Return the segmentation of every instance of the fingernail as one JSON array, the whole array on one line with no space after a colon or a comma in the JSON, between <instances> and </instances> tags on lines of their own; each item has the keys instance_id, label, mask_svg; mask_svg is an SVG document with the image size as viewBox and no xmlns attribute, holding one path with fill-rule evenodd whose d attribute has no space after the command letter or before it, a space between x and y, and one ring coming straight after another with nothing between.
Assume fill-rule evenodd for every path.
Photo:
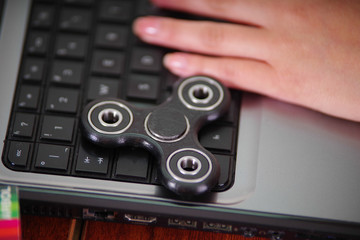
<instances>
[{"instance_id":1,"label":"fingernail","mask_svg":"<svg viewBox=\"0 0 360 240\"><path fill-rule=\"evenodd\" d=\"M158 18L154 17L140 17L135 21L134 28L135 33L136 33L141 36L146 37L155 37L158 33L159 31L160 21Z\"/></svg>"},{"instance_id":2,"label":"fingernail","mask_svg":"<svg viewBox=\"0 0 360 240\"><path fill-rule=\"evenodd\" d=\"M180 53L172 53L174 54L169 54L165 55L164 60L164 65L170 70L174 73L178 75L185 75L188 64L188 63L187 59L185 55Z\"/></svg>"}]
</instances>

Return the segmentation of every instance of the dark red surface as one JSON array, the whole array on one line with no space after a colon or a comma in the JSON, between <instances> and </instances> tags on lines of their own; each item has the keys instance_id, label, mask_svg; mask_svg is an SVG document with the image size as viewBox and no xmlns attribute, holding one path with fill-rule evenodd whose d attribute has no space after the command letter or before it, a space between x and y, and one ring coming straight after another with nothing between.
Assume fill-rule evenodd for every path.
<instances>
[{"instance_id":1,"label":"dark red surface","mask_svg":"<svg viewBox=\"0 0 360 240\"><path fill-rule=\"evenodd\" d=\"M44 239L48 240L53 239L59 240L64 239L79 239L83 240L100 239L105 239L109 240L113 239L136 240L164 239L171 240L180 239L205 240L245 240L246 238L239 235L218 233L199 231L147 226L127 224L95 221L85 221L81 222L80 233L76 238L72 236L71 228L74 223L74 220L67 218L56 218L32 216L21 216L22 230L22 239ZM263 240L266 238L251 238L254 240Z\"/></svg>"}]
</instances>

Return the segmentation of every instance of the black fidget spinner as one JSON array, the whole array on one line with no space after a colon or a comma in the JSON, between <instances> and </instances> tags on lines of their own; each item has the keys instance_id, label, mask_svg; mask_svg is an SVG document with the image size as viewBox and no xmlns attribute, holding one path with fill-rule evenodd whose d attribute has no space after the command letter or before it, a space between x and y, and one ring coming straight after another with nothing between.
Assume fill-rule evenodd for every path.
<instances>
[{"instance_id":1,"label":"black fidget spinner","mask_svg":"<svg viewBox=\"0 0 360 240\"><path fill-rule=\"evenodd\" d=\"M154 108L139 109L122 100L109 98L96 100L88 104L84 109L82 115L82 129L85 137L95 144L103 147L114 148L122 146L131 146L144 148L151 152L158 161L158 167L163 185L177 194L186 198L198 195L209 191L217 184L220 172L219 164L212 154L201 146L198 140L198 132L203 125L217 119L228 110L230 103L230 94L227 88L211 78L203 76L195 76L182 80L177 84L173 93L165 102Z\"/></svg>"}]
</instances>

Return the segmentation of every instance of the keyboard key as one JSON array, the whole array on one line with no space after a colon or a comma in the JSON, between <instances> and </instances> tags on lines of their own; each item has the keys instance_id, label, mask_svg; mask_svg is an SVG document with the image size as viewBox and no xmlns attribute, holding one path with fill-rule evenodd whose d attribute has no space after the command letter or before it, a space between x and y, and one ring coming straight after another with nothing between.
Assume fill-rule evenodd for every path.
<instances>
[{"instance_id":1,"label":"keyboard key","mask_svg":"<svg viewBox=\"0 0 360 240\"><path fill-rule=\"evenodd\" d=\"M233 123L233 122L235 118L235 113L237 113L237 111L233 108L235 107L233 103L233 101L231 105L229 108L228 112L220 118L220 121L224 121L226 122Z\"/></svg>"},{"instance_id":2,"label":"keyboard key","mask_svg":"<svg viewBox=\"0 0 360 240\"><path fill-rule=\"evenodd\" d=\"M104 74L108 75L119 76L123 74L125 61L125 58L123 54L118 52L110 51L96 51L94 54L92 64L92 72L98 74Z\"/></svg>"},{"instance_id":3,"label":"keyboard key","mask_svg":"<svg viewBox=\"0 0 360 240\"><path fill-rule=\"evenodd\" d=\"M28 38L27 45L27 50L29 54L38 55L44 55L47 53L49 41L49 37L47 33L39 32L31 32Z\"/></svg>"},{"instance_id":4,"label":"keyboard key","mask_svg":"<svg viewBox=\"0 0 360 240\"><path fill-rule=\"evenodd\" d=\"M76 168L75 170L78 172L85 172L103 174L107 174L108 170L109 158L109 153L108 149L105 149L97 147L88 143L82 142L80 145L77 159Z\"/></svg>"},{"instance_id":5,"label":"keyboard key","mask_svg":"<svg viewBox=\"0 0 360 240\"><path fill-rule=\"evenodd\" d=\"M92 100L97 99L103 97L111 97L116 98L118 97L119 87L120 83L118 79L102 78L98 78L92 77L89 83L88 93L87 98L88 96L88 100Z\"/></svg>"},{"instance_id":6,"label":"keyboard key","mask_svg":"<svg viewBox=\"0 0 360 240\"><path fill-rule=\"evenodd\" d=\"M232 127L226 126L212 125L208 125L210 126L206 126L200 131L199 136L199 140L202 146L206 148L220 150L228 151L232 151L233 143L234 128Z\"/></svg>"},{"instance_id":7,"label":"keyboard key","mask_svg":"<svg viewBox=\"0 0 360 240\"><path fill-rule=\"evenodd\" d=\"M150 1L151 0L139 0L137 6L136 12L137 16L153 15L157 15L157 14L159 8L153 5Z\"/></svg>"},{"instance_id":8,"label":"keyboard key","mask_svg":"<svg viewBox=\"0 0 360 240\"><path fill-rule=\"evenodd\" d=\"M87 50L88 42L87 38L83 36L73 35L61 35L57 37L56 47L55 48L55 52L58 57L70 58L83 59L86 55Z\"/></svg>"},{"instance_id":9,"label":"keyboard key","mask_svg":"<svg viewBox=\"0 0 360 240\"><path fill-rule=\"evenodd\" d=\"M146 150L138 149L124 148L119 151L118 160L117 158L115 176L120 177L133 177L142 179L146 179L148 175L148 171L150 158L149 154Z\"/></svg>"},{"instance_id":10,"label":"keyboard key","mask_svg":"<svg viewBox=\"0 0 360 240\"><path fill-rule=\"evenodd\" d=\"M19 137L24 137L31 138L33 135L33 133L35 125L36 118L35 115L31 114L22 113L18 113L15 115L15 119L13 128L12 132L12 136Z\"/></svg>"},{"instance_id":11,"label":"keyboard key","mask_svg":"<svg viewBox=\"0 0 360 240\"><path fill-rule=\"evenodd\" d=\"M128 29L125 27L110 25L99 25L97 29L96 38L95 42L97 46L107 48L115 48L117 49L124 48L126 45L128 37Z\"/></svg>"},{"instance_id":12,"label":"keyboard key","mask_svg":"<svg viewBox=\"0 0 360 240\"><path fill-rule=\"evenodd\" d=\"M19 98L18 105L20 108L28 109L32 109L35 110L38 106L38 101L40 92L40 88L36 86L25 85L21 87L20 92Z\"/></svg>"},{"instance_id":13,"label":"keyboard key","mask_svg":"<svg viewBox=\"0 0 360 240\"><path fill-rule=\"evenodd\" d=\"M164 76L165 81L165 85L164 83L165 89L166 89L171 91L173 88L174 84L178 81L179 81L180 77L177 76L167 71L166 70L165 78Z\"/></svg>"},{"instance_id":14,"label":"keyboard key","mask_svg":"<svg viewBox=\"0 0 360 240\"><path fill-rule=\"evenodd\" d=\"M56 112L75 113L77 112L77 108L79 96L79 92L77 90L62 88L50 88L48 92L48 96L46 106L46 110L49 111Z\"/></svg>"},{"instance_id":15,"label":"keyboard key","mask_svg":"<svg viewBox=\"0 0 360 240\"><path fill-rule=\"evenodd\" d=\"M153 184L160 185L161 185L161 176L157 167L158 166L155 166L153 165L152 169L150 182Z\"/></svg>"},{"instance_id":16,"label":"keyboard key","mask_svg":"<svg viewBox=\"0 0 360 240\"><path fill-rule=\"evenodd\" d=\"M82 63L68 61L68 62L59 61L55 61L50 76L52 82L62 84L74 85L78 86L80 85L82 81L84 68Z\"/></svg>"},{"instance_id":17,"label":"keyboard key","mask_svg":"<svg viewBox=\"0 0 360 240\"><path fill-rule=\"evenodd\" d=\"M100 10L100 19L103 20L117 22L122 22L131 20L132 7L132 3L129 1L101 1Z\"/></svg>"},{"instance_id":18,"label":"keyboard key","mask_svg":"<svg viewBox=\"0 0 360 240\"><path fill-rule=\"evenodd\" d=\"M160 71L162 67L162 54L159 50L155 49L137 48L136 47L133 51L132 55L131 64L131 69L134 71L151 72L155 73L160 72Z\"/></svg>"},{"instance_id":19,"label":"keyboard key","mask_svg":"<svg viewBox=\"0 0 360 240\"><path fill-rule=\"evenodd\" d=\"M59 26L61 30L73 31L78 32L85 32L89 30L90 29L91 21L91 13L89 10L75 9L63 9L62 13L61 11Z\"/></svg>"},{"instance_id":20,"label":"keyboard key","mask_svg":"<svg viewBox=\"0 0 360 240\"><path fill-rule=\"evenodd\" d=\"M130 98L136 98L141 99L154 100L158 99L160 86L160 78L157 76L153 76L137 74L132 74L129 78L127 91L128 95L126 95Z\"/></svg>"},{"instance_id":21,"label":"keyboard key","mask_svg":"<svg viewBox=\"0 0 360 240\"><path fill-rule=\"evenodd\" d=\"M23 72L23 76L22 74L24 80L29 80L39 82L41 82L43 78L44 74L44 67L45 63L43 59L42 59L28 58L30 59L26 59L24 68Z\"/></svg>"},{"instance_id":22,"label":"keyboard key","mask_svg":"<svg viewBox=\"0 0 360 240\"><path fill-rule=\"evenodd\" d=\"M7 158L9 163L14 166L20 166L25 167L27 164L29 157L31 146L31 144L30 143L22 142L11 142L10 145L8 154L8 158Z\"/></svg>"},{"instance_id":23,"label":"keyboard key","mask_svg":"<svg viewBox=\"0 0 360 240\"><path fill-rule=\"evenodd\" d=\"M46 144L39 144L36 160L35 165L36 168L44 168L60 170L67 170L68 163L71 149L70 148L66 146L62 146Z\"/></svg>"},{"instance_id":24,"label":"keyboard key","mask_svg":"<svg viewBox=\"0 0 360 240\"><path fill-rule=\"evenodd\" d=\"M41 139L54 140L64 141L71 142L73 138L74 129L75 121L73 118L54 116L45 116L43 119L43 124L40 137Z\"/></svg>"},{"instance_id":25,"label":"keyboard key","mask_svg":"<svg viewBox=\"0 0 360 240\"><path fill-rule=\"evenodd\" d=\"M38 5L34 8L31 22L31 26L37 28L45 28L47 29L51 27L53 22L54 14L54 10L52 6L42 5Z\"/></svg>"},{"instance_id":26,"label":"keyboard key","mask_svg":"<svg viewBox=\"0 0 360 240\"><path fill-rule=\"evenodd\" d=\"M229 177L230 172L231 156L221 155L214 154L214 156L217 160L220 166L220 175L217 187L220 188L228 187L227 186L228 182L229 184L230 176Z\"/></svg>"}]
</instances>

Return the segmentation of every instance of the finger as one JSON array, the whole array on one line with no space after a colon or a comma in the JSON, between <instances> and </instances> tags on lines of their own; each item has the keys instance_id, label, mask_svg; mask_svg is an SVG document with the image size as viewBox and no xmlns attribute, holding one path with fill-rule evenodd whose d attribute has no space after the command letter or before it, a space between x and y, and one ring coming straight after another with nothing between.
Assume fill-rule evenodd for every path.
<instances>
[{"instance_id":1,"label":"finger","mask_svg":"<svg viewBox=\"0 0 360 240\"><path fill-rule=\"evenodd\" d=\"M195 75L204 75L212 77L221 81L227 86L231 88L240 89L275 97L282 96L279 92L277 81L278 80L276 72L271 66L266 63L247 59L243 59L219 57L211 57L185 53L179 53L171 53L166 55L164 59L164 65L173 73L179 76L184 77Z\"/></svg>"},{"instance_id":2,"label":"finger","mask_svg":"<svg viewBox=\"0 0 360 240\"><path fill-rule=\"evenodd\" d=\"M251 27L225 23L219 23L203 21L190 21L159 17L143 17L136 20L134 24L134 31L140 38L146 42L186 51L196 52L204 54L223 56L245 57L264 60L271 56L272 43L271 35L267 30Z\"/></svg>"},{"instance_id":3,"label":"finger","mask_svg":"<svg viewBox=\"0 0 360 240\"><path fill-rule=\"evenodd\" d=\"M211 57L185 53L170 53L165 56L164 61L164 65L173 73L182 77L187 77L195 75L205 75L219 80L228 87L257 93L290 103L316 110L326 114L351 120L359 121L360 117L358 103L358 95L356 91L359 85L352 86L351 85L332 83L336 86L336 92L334 93L331 88L324 88L321 83L312 82L308 83L304 82L299 86L294 86L294 81L282 79L274 68L266 63L247 59L243 59L223 57Z\"/></svg>"},{"instance_id":4,"label":"finger","mask_svg":"<svg viewBox=\"0 0 360 240\"><path fill-rule=\"evenodd\" d=\"M197 0L151 0L154 4L160 7L183 11L206 16L213 17L236 22L247 23L257 25L265 25L273 18L269 16L271 12L269 9L271 1L265 0Z\"/></svg>"}]
</instances>

